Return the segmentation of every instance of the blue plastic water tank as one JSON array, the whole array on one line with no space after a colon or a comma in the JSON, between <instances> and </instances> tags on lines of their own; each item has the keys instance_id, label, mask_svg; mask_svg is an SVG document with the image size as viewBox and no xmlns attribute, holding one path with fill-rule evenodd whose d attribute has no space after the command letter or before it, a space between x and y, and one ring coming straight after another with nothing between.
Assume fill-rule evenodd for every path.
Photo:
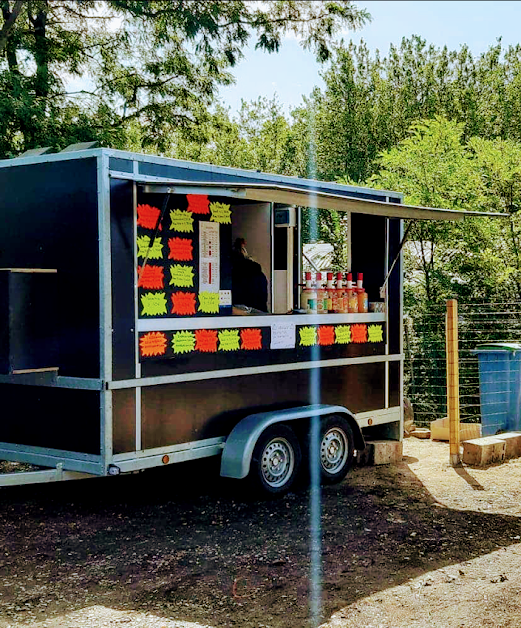
<instances>
[{"instance_id":1,"label":"blue plastic water tank","mask_svg":"<svg viewBox=\"0 0 521 628\"><path fill-rule=\"evenodd\" d=\"M487 343L478 346L473 352L478 355L479 365L480 396L482 423L482 436L493 435L501 431L521 430L521 343Z\"/></svg>"}]
</instances>

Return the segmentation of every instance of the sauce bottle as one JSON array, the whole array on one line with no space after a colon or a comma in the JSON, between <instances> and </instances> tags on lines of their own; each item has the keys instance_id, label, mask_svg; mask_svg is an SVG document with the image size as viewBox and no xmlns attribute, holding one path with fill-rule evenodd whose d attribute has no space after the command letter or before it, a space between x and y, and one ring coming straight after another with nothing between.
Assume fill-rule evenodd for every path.
<instances>
[{"instance_id":1,"label":"sauce bottle","mask_svg":"<svg viewBox=\"0 0 521 628\"><path fill-rule=\"evenodd\" d=\"M345 291L343 285L343 273L339 272L336 277L336 300L333 305L334 312L338 313L342 313L347 312L347 307L345 295Z\"/></svg>"},{"instance_id":2,"label":"sauce bottle","mask_svg":"<svg viewBox=\"0 0 521 628\"><path fill-rule=\"evenodd\" d=\"M334 284L334 276L332 272L327 272L327 284L326 288L327 294L326 298L327 308L327 312L331 313L335 312L338 305L337 300L337 291Z\"/></svg>"},{"instance_id":3,"label":"sauce bottle","mask_svg":"<svg viewBox=\"0 0 521 628\"><path fill-rule=\"evenodd\" d=\"M354 288L353 289L352 273L347 273L347 311L350 313L358 313L358 296Z\"/></svg>"},{"instance_id":4,"label":"sauce bottle","mask_svg":"<svg viewBox=\"0 0 521 628\"><path fill-rule=\"evenodd\" d=\"M317 299L316 291L313 286L312 277L311 272L305 272L305 286L301 293L301 297L300 306L302 309L306 309L307 313L316 313L316 297Z\"/></svg>"},{"instance_id":5,"label":"sauce bottle","mask_svg":"<svg viewBox=\"0 0 521 628\"><path fill-rule=\"evenodd\" d=\"M359 312L364 313L368 312L368 295L363 287L363 273L358 273L357 280L357 288L358 310Z\"/></svg>"},{"instance_id":6,"label":"sauce bottle","mask_svg":"<svg viewBox=\"0 0 521 628\"><path fill-rule=\"evenodd\" d=\"M327 292L323 285L322 280L322 275L319 271L316 275L317 300L317 312L320 314L327 312Z\"/></svg>"}]
</instances>

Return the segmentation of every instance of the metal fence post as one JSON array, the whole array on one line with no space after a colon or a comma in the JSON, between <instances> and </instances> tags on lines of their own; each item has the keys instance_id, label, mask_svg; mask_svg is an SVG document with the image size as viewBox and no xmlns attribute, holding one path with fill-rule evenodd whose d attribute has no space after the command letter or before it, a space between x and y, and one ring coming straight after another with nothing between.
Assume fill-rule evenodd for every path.
<instances>
[{"instance_id":1,"label":"metal fence post","mask_svg":"<svg viewBox=\"0 0 521 628\"><path fill-rule=\"evenodd\" d=\"M452 299L447 301L446 328L446 347L447 381L447 405L449 424L450 464L454 466L460 465L460 438L459 427L460 417L459 394L459 376L458 353L458 319L457 300Z\"/></svg>"}]
</instances>

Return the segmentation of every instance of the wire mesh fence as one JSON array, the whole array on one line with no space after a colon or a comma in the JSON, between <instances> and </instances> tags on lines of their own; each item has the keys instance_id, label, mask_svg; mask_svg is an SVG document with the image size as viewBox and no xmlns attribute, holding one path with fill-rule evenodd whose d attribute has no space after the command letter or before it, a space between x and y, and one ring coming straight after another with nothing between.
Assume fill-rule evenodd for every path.
<instances>
[{"instance_id":1,"label":"wire mesh fence","mask_svg":"<svg viewBox=\"0 0 521 628\"><path fill-rule=\"evenodd\" d=\"M478 357L475 351L478 346L487 343L521 343L521 302L507 303L474 303L458 303L460 419L466 422L494 421L494 413L503 413L515 406L519 407L521 383L517 380L521 367L515 373L507 361L500 359L487 371L494 386L485 394L483 408L480 401L480 387ZM445 340L446 310L444 304L425 311L410 312L405 318L405 393L413 405L416 425L427 427L432 420L445 417L447 413Z\"/></svg>"}]
</instances>

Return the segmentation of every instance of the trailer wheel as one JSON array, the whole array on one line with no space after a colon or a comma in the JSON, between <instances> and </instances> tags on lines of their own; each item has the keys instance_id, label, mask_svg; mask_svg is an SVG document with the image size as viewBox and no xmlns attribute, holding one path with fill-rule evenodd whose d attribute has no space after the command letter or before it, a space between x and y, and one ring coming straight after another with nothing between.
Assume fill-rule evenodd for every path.
<instances>
[{"instance_id":1,"label":"trailer wheel","mask_svg":"<svg viewBox=\"0 0 521 628\"><path fill-rule=\"evenodd\" d=\"M297 438L293 430L286 425L274 424L266 429L261 435L254 449L250 469L250 479L257 489L271 495L281 495L287 492L293 484L298 474L301 461L301 449Z\"/></svg>"},{"instance_id":2,"label":"trailer wheel","mask_svg":"<svg viewBox=\"0 0 521 628\"><path fill-rule=\"evenodd\" d=\"M354 439L352 429L347 420L339 415L331 415L321 419L319 438L319 452L320 472L321 482L327 484L332 484L340 482L344 479L353 461L354 455ZM311 432L308 439L308 456L310 456Z\"/></svg>"}]
</instances>

